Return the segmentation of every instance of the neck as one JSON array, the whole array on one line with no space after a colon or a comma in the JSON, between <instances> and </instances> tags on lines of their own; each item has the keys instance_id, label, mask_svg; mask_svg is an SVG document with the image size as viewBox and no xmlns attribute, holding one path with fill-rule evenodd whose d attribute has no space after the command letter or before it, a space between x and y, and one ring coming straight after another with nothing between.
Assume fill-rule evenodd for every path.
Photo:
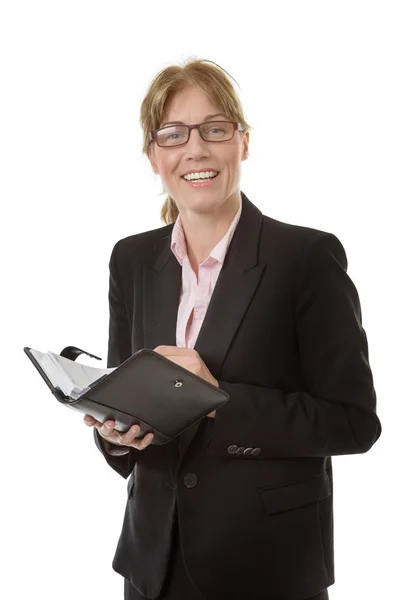
<instances>
[{"instance_id":1,"label":"neck","mask_svg":"<svg viewBox=\"0 0 400 600\"><path fill-rule=\"evenodd\" d=\"M240 205L240 191L237 195L233 196L221 206L212 212L202 213L184 210L180 211L182 226L185 234L188 256L192 267L197 275L199 265L208 257L210 253L220 240L225 236Z\"/></svg>"}]
</instances>

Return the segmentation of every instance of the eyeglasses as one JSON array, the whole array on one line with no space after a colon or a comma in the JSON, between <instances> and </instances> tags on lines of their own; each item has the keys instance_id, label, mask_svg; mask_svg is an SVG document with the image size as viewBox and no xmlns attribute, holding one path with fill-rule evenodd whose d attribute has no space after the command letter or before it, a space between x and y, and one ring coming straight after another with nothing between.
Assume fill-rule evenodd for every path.
<instances>
[{"instance_id":1,"label":"eyeglasses","mask_svg":"<svg viewBox=\"0 0 400 600\"><path fill-rule=\"evenodd\" d=\"M236 130L243 131L243 127L239 122L217 121L193 125L172 125L156 130L150 132L149 136L150 142L155 140L159 147L174 147L186 144L189 140L192 129L198 129L201 137L204 141L217 142L224 142L232 139Z\"/></svg>"}]
</instances>

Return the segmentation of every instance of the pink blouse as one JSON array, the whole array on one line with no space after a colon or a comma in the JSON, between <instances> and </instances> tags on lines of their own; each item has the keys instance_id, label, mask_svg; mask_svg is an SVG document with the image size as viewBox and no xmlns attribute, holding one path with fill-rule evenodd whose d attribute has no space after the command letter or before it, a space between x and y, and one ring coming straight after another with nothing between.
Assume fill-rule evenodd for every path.
<instances>
[{"instance_id":1,"label":"pink blouse","mask_svg":"<svg viewBox=\"0 0 400 600\"><path fill-rule=\"evenodd\" d=\"M241 214L242 201L239 208L226 234L217 244L206 259L198 266L198 278L191 266L187 253L186 239L181 220L180 214L173 227L171 238L171 249L178 261L182 267L182 279L180 299L177 321L176 338L176 346L181 347L193 348L195 344L220 272L222 268L227 251Z\"/></svg>"}]
</instances>

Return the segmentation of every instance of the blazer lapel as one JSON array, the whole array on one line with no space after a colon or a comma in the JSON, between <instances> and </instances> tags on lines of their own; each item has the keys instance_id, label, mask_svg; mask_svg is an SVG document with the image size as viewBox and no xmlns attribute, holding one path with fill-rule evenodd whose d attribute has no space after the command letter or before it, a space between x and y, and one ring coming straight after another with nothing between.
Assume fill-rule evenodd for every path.
<instances>
[{"instance_id":1,"label":"blazer lapel","mask_svg":"<svg viewBox=\"0 0 400 600\"><path fill-rule=\"evenodd\" d=\"M170 249L171 239L171 231L168 236L159 240L159 248L156 248L157 256L152 266L145 265L143 275L143 315L144 343L146 348L153 349L159 345L176 345L176 335L177 317L180 297L182 268Z\"/></svg>"},{"instance_id":2,"label":"blazer lapel","mask_svg":"<svg viewBox=\"0 0 400 600\"><path fill-rule=\"evenodd\" d=\"M264 216L247 198L242 191L242 213L229 247L194 348L199 354L215 378L218 379L226 356L232 341L262 277L266 264L258 264L258 249ZM176 345L176 331L181 285L181 267L170 249L172 225L167 236L161 240L158 255L152 267L145 268L144 277L144 333L145 347L154 348L159 345ZM179 437L179 453L182 458L201 424L197 423L184 432Z\"/></svg>"}]
</instances>

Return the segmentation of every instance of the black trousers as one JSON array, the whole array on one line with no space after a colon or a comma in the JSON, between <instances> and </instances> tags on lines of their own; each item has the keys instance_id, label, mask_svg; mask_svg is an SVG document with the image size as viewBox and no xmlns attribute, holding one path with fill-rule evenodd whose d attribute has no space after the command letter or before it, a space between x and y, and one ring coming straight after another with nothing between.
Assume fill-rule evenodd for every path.
<instances>
[{"instance_id":1,"label":"black trousers","mask_svg":"<svg viewBox=\"0 0 400 600\"><path fill-rule=\"evenodd\" d=\"M184 564L180 547L178 527L176 518L175 524L173 544L170 567L160 595L158 596L157 600L204 600L203 596L199 593L192 583L188 575ZM128 580L124 581L124 600L146 600L146 597L141 594L132 586ZM298 600L329 600L328 591L325 589L318 594L310 598Z\"/></svg>"}]
</instances>

